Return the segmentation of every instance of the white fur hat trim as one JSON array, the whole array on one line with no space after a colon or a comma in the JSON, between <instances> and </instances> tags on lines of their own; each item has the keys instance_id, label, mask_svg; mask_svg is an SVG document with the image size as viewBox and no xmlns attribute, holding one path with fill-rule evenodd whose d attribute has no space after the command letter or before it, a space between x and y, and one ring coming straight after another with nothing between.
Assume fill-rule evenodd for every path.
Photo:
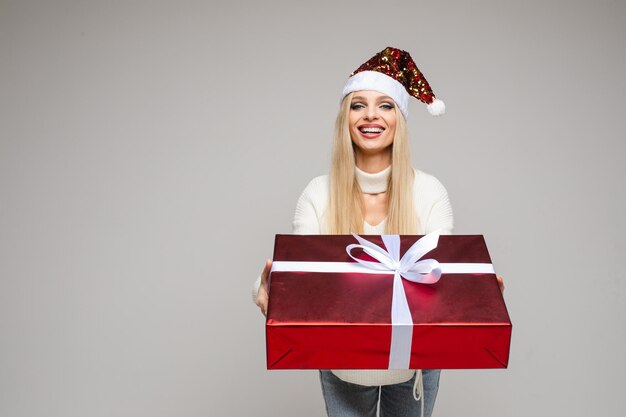
<instances>
[{"instance_id":1,"label":"white fur hat trim","mask_svg":"<svg viewBox=\"0 0 626 417\"><path fill-rule=\"evenodd\" d=\"M344 86L342 94L342 99L348 94L355 91L370 90L377 91L387 95L392 98L402 113L406 120L408 117L408 111L409 95L404 86L398 81L387 75L377 71L362 71L349 78Z\"/></svg>"}]
</instances>

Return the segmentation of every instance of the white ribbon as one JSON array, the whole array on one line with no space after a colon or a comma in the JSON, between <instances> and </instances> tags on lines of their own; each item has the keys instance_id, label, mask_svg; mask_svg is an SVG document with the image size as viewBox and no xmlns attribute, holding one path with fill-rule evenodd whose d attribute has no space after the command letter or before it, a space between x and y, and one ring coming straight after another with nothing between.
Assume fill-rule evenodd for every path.
<instances>
[{"instance_id":1,"label":"white ribbon","mask_svg":"<svg viewBox=\"0 0 626 417\"><path fill-rule=\"evenodd\" d=\"M412 317L402 282L402 278L416 283L431 284L436 283L440 278L442 273L495 273L492 264L476 263L447 263L443 264L434 259L421 259L424 255L437 247L440 232L436 231L424 236L413 244L400 259L400 235L382 235L382 240L387 250L353 233L359 244L351 244L346 247L347 254L357 262L310 262L288 261L273 261L271 271L280 271L332 272L341 273L350 272L376 274L394 274L391 312L392 334L388 369L409 369L413 328ZM351 252L358 248L380 262L367 261L354 257Z\"/></svg>"},{"instance_id":2,"label":"white ribbon","mask_svg":"<svg viewBox=\"0 0 626 417\"><path fill-rule=\"evenodd\" d=\"M392 303L391 312L392 332L389 361L389 369L409 369L413 329L413 323L411 313L403 286L401 277L413 282L431 284L440 280L441 272L438 261L431 259L419 260L427 253L437 247L439 232L433 232L423 237L414 243L400 259L400 237L396 235L382 235L382 240L387 250L354 234L353 235L360 244L347 245L346 250L349 256L359 263L375 270L393 271L394 275ZM381 263L377 263L362 260L353 256L351 251L359 247L366 253Z\"/></svg>"}]
</instances>

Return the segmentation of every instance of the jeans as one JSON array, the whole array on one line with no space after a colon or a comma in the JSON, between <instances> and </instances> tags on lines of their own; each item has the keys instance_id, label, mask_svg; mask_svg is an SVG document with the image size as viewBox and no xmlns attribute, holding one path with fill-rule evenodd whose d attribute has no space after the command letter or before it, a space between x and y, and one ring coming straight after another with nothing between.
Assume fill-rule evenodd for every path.
<instances>
[{"instance_id":1,"label":"jeans","mask_svg":"<svg viewBox=\"0 0 626 417\"><path fill-rule=\"evenodd\" d=\"M415 376L407 382L392 385L374 386L364 386L343 381L329 370L320 370L320 379L328 417L377 417L377 408L380 407L380 417L420 417L421 407L420 401L424 401L424 417L431 417L439 385L440 370L423 370L424 399L416 401L413 396L413 389L415 381Z\"/></svg>"}]
</instances>

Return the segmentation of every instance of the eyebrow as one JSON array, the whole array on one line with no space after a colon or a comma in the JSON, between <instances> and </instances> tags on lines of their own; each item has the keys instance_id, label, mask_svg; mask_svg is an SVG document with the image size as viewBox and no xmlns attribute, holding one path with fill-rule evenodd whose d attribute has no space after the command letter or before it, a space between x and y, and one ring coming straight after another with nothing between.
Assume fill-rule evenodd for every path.
<instances>
[{"instance_id":1,"label":"eyebrow","mask_svg":"<svg viewBox=\"0 0 626 417\"><path fill-rule=\"evenodd\" d=\"M377 98L377 101L383 101L392 100L392 98L387 96L381 96ZM353 95L352 100L366 100L366 98L362 96L354 96Z\"/></svg>"}]
</instances>

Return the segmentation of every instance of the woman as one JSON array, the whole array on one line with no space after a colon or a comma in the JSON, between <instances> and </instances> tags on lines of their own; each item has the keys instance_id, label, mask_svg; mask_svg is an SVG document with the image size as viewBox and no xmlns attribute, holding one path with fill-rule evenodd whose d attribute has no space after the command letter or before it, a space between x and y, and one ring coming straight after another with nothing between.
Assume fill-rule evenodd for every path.
<instances>
[{"instance_id":1,"label":"woman","mask_svg":"<svg viewBox=\"0 0 626 417\"><path fill-rule=\"evenodd\" d=\"M312 179L298 200L293 222L293 234L425 234L439 229L441 234L451 234L453 226L453 214L446 190L435 177L412 168L406 124L409 96L414 96L427 104L429 112L434 115L442 114L445 109L443 102L435 98L428 84L407 52L387 47L356 70L347 81L335 127L331 174ZM328 415L345 417L375 416L379 406L381 416L431 416L439 384L439 370L320 370L320 378ZM261 275L255 284L254 299L265 315L267 310L268 296L265 287L271 266L269 259Z\"/></svg>"}]
</instances>

